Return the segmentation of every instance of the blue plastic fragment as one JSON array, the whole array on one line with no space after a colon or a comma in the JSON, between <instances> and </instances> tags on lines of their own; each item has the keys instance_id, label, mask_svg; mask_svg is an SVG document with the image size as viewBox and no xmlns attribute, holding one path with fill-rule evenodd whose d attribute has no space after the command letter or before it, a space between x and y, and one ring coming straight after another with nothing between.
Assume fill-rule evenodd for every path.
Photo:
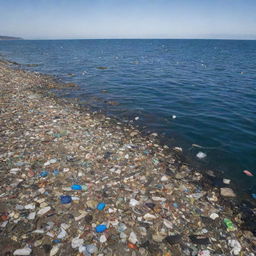
<instances>
[{"instance_id":1,"label":"blue plastic fragment","mask_svg":"<svg viewBox=\"0 0 256 256\"><path fill-rule=\"evenodd\" d=\"M72 202L72 200L71 196L67 195L65 196L61 196L60 199L62 204L67 204Z\"/></svg>"},{"instance_id":2,"label":"blue plastic fragment","mask_svg":"<svg viewBox=\"0 0 256 256\"><path fill-rule=\"evenodd\" d=\"M102 202L97 205L97 209L101 211L105 208L106 204Z\"/></svg>"},{"instance_id":3,"label":"blue plastic fragment","mask_svg":"<svg viewBox=\"0 0 256 256\"><path fill-rule=\"evenodd\" d=\"M74 190L82 190L82 186L80 185L75 184L71 186L71 189Z\"/></svg>"},{"instance_id":4,"label":"blue plastic fragment","mask_svg":"<svg viewBox=\"0 0 256 256\"><path fill-rule=\"evenodd\" d=\"M97 225L95 229L96 232L99 233L104 232L107 228L107 226L105 225Z\"/></svg>"},{"instance_id":5,"label":"blue plastic fragment","mask_svg":"<svg viewBox=\"0 0 256 256\"><path fill-rule=\"evenodd\" d=\"M56 244L61 243L61 240L57 239L53 240L52 242Z\"/></svg>"},{"instance_id":6,"label":"blue plastic fragment","mask_svg":"<svg viewBox=\"0 0 256 256\"><path fill-rule=\"evenodd\" d=\"M41 177L44 177L48 176L48 172L46 171L42 171L40 174Z\"/></svg>"},{"instance_id":7,"label":"blue plastic fragment","mask_svg":"<svg viewBox=\"0 0 256 256\"><path fill-rule=\"evenodd\" d=\"M256 198L256 194L254 193L253 192L252 196L255 200Z\"/></svg>"},{"instance_id":8,"label":"blue plastic fragment","mask_svg":"<svg viewBox=\"0 0 256 256\"><path fill-rule=\"evenodd\" d=\"M56 177L59 173L59 170L57 169L56 168L53 172L53 173Z\"/></svg>"}]
</instances>

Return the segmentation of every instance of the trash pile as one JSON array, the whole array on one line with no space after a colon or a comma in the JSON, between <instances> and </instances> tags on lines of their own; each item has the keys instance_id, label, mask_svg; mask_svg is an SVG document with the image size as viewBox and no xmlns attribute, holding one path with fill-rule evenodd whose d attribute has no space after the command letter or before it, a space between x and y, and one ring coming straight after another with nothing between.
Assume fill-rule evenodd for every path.
<instances>
[{"instance_id":1,"label":"trash pile","mask_svg":"<svg viewBox=\"0 0 256 256\"><path fill-rule=\"evenodd\" d=\"M235 200L236 194L228 185L223 183L223 188L213 187L206 190L203 185L203 175L180 160L177 154L183 154L177 148L173 150L158 144L156 133L144 138L136 128L126 126L105 116L83 111L76 105L48 95L49 89L58 86L50 78L40 74L11 69L6 63L0 62L0 102L1 106L0 133L0 170L1 174L0 187L0 255L70 255L90 256L131 255L177 256L242 255L255 256L256 242L255 232L240 229L242 222L240 214L234 212L224 200Z\"/></svg>"}]
</instances>

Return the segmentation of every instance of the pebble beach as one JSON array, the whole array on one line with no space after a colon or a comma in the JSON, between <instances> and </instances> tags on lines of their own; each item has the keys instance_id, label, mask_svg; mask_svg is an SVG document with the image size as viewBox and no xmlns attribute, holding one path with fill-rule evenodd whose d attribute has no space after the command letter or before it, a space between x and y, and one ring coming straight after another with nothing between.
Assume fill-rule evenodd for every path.
<instances>
[{"instance_id":1,"label":"pebble beach","mask_svg":"<svg viewBox=\"0 0 256 256\"><path fill-rule=\"evenodd\" d=\"M6 61L0 61L0 207L0 255L25 255L46 256L63 255L88 256L92 255L107 256L115 255L189 256L227 256L231 255L250 256L256 255L255 205L252 204L243 211L244 201L237 202L236 193L230 186L230 180L222 179L220 186L213 186L210 182L219 178L210 170L205 174L191 167L184 159L181 148L170 148L159 143L157 134L143 136L138 129L128 124L124 124L99 113L90 112L75 103L56 96L50 91L63 89L72 90L74 84L63 84L46 75L20 70L18 66Z\"/></svg>"}]
</instances>

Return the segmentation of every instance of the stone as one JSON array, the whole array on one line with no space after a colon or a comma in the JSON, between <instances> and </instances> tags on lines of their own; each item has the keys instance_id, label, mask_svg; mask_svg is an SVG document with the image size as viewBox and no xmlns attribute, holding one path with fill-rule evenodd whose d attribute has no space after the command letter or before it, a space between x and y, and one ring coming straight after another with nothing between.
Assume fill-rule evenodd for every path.
<instances>
[{"instance_id":1,"label":"stone","mask_svg":"<svg viewBox=\"0 0 256 256\"><path fill-rule=\"evenodd\" d=\"M221 188L220 191L221 195L225 197L236 197L236 195L232 189L230 188L224 187L226 188Z\"/></svg>"}]
</instances>

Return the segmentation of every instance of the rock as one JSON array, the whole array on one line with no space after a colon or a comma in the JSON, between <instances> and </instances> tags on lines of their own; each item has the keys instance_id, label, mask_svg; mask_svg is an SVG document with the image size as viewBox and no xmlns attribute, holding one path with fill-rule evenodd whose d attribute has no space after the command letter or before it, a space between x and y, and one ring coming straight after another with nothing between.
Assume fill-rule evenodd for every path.
<instances>
[{"instance_id":1,"label":"rock","mask_svg":"<svg viewBox=\"0 0 256 256\"><path fill-rule=\"evenodd\" d=\"M221 195L225 197L236 197L236 195L232 189L230 188L224 187L226 188L221 188L220 191Z\"/></svg>"}]
</instances>

